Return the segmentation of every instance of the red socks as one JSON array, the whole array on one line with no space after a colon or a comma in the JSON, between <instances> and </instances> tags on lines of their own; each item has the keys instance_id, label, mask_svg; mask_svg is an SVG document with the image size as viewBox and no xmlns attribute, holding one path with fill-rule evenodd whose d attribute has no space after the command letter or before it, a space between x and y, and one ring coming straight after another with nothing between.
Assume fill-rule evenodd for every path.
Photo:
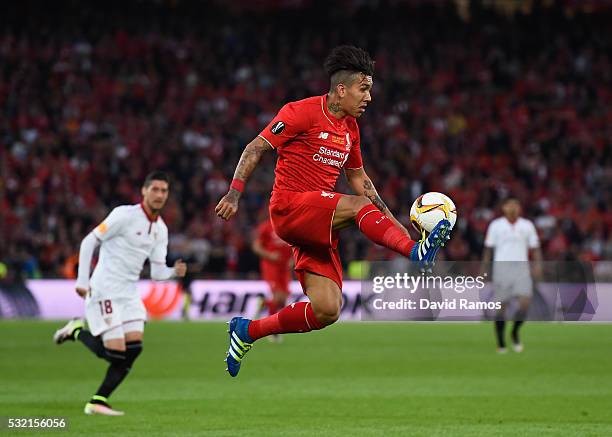
<instances>
[{"instance_id":1,"label":"red socks","mask_svg":"<svg viewBox=\"0 0 612 437\"><path fill-rule=\"evenodd\" d=\"M276 302L272 299L265 301L265 304L268 310L268 314L271 315L272 315L278 312L278 308Z\"/></svg>"},{"instance_id":2,"label":"red socks","mask_svg":"<svg viewBox=\"0 0 612 437\"><path fill-rule=\"evenodd\" d=\"M248 334L254 340L270 335L275 334L307 332L324 328L316 319L310 302L298 302L285 307L277 313L261 319L251 321L248 328ZM408 257L415 243L409 236L405 234L385 215L373 205L371 204L364 207L358 212L356 220L359 230L371 240L376 243ZM269 308L272 312L271 305Z\"/></svg>"},{"instance_id":3,"label":"red socks","mask_svg":"<svg viewBox=\"0 0 612 437\"><path fill-rule=\"evenodd\" d=\"M254 340L270 335L274 334L307 332L324 328L316 319L310 302L297 302L286 307L277 313L259 320L254 320L249 324L248 331L250 337Z\"/></svg>"},{"instance_id":4,"label":"red socks","mask_svg":"<svg viewBox=\"0 0 612 437\"><path fill-rule=\"evenodd\" d=\"M356 217L356 222L360 231L368 237L371 241L388 248L408 258L415 243L409 236L405 234L385 215L374 205L370 204L362 208L358 213Z\"/></svg>"}]
</instances>

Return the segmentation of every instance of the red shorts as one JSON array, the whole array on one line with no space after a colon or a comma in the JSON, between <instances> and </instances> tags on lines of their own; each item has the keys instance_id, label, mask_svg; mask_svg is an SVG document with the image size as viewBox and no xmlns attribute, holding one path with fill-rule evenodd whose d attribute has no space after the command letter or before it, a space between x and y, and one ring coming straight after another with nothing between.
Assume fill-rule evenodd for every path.
<instances>
[{"instance_id":1,"label":"red shorts","mask_svg":"<svg viewBox=\"0 0 612 437\"><path fill-rule=\"evenodd\" d=\"M271 292L281 292L289 294L290 271L288 266L284 264L280 265L262 262L260 264L260 268L263 280L267 282Z\"/></svg>"},{"instance_id":2,"label":"red shorts","mask_svg":"<svg viewBox=\"0 0 612 437\"><path fill-rule=\"evenodd\" d=\"M304 289L304 272L308 271L332 279L342 290L342 266L337 248L338 242L338 231L332 231L332 224L336 206L342 195L340 193L320 191L303 192L277 191L273 192L270 202L270 217L274 230L279 237L293 246L293 251L296 274Z\"/></svg>"}]
</instances>

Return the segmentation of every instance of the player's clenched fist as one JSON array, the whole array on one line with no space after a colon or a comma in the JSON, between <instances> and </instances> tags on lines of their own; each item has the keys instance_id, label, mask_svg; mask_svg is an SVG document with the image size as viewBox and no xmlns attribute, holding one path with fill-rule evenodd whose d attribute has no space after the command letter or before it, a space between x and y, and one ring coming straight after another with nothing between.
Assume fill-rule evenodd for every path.
<instances>
[{"instance_id":1,"label":"player's clenched fist","mask_svg":"<svg viewBox=\"0 0 612 437\"><path fill-rule=\"evenodd\" d=\"M184 277L187 271L187 264L180 259L175 262L174 267L175 273L177 277Z\"/></svg>"},{"instance_id":2,"label":"player's clenched fist","mask_svg":"<svg viewBox=\"0 0 612 437\"><path fill-rule=\"evenodd\" d=\"M228 220L234 216L238 209L239 192L232 189L221 199L215 209L216 215L223 219Z\"/></svg>"},{"instance_id":3,"label":"player's clenched fist","mask_svg":"<svg viewBox=\"0 0 612 437\"><path fill-rule=\"evenodd\" d=\"M79 287L76 287L76 293L82 298L86 298L88 291L87 289Z\"/></svg>"}]
</instances>

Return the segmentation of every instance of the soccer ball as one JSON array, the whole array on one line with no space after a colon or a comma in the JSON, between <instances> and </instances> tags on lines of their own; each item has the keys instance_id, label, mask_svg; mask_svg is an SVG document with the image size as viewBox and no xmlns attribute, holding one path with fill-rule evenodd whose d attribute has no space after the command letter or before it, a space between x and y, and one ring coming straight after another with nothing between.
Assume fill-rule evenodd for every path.
<instances>
[{"instance_id":1,"label":"soccer ball","mask_svg":"<svg viewBox=\"0 0 612 437\"><path fill-rule=\"evenodd\" d=\"M455 204L449 197L442 193L436 192L428 192L418 197L414 202L410 211L410 219L413 225L418 232L431 232L436 225L442 220L445 219L449 221L452 229L456 223L457 215Z\"/></svg>"}]
</instances>

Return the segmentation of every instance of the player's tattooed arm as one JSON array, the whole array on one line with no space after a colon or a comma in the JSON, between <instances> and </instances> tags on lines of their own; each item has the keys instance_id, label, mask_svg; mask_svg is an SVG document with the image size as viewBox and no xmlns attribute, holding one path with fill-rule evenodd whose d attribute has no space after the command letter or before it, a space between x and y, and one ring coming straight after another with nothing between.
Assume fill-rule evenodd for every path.
<instances>
[{"instance_id":1,"label":"player's tattooed arm","mask_svg":"<svg viewBox=\"0 0 612 437\"><path fill-rule=\"evenodd\" d=\"M245 147L234 173L234 178L246 182L259 162L263 154L272 149L269 143L260 137L257 137ZM236 212L238 208L238 203L241 195L240 191L231 187L227 194L219 202L215 209L216 214L225 220L229 220Z\"/></svg>"},{"instance_id":2,"label":"player's tattooed arm","mask_svg":"<svg viewBox=\"0 0 612 437\"><path fill-rule=\"evenodd\" d=\"M258 136L245 147L235 171L234 176L235 179L239 179L246 182L257 165L263 153L272 150L270 144L261 137Z\"/></svg>"},{"instance_id":3,"label":"player's tattooed arm","mask_svg":"<svg viewBox=\"0 0 612 437\"><path fill-rule=\"evenodd\" d=\"M364 171L363 190L364 194L372 203L375 206L393 222L399 228L406 234L409 235L409 233L405 227L397 220L391 212L378 194L371 180L366 176Z\"/></svg>"},{"instance_id":4,"label":"player's tattooed arm","mask_svg":"<svg viewBox=\"0 0 612 437\"><path fill-rule=\"evenodd\" d=\"M345 173L348 181L355 194L365 196L400 229L406 234L409 235L408 231L393 215L379 195L373 183L363 168L357 169L345 169Z\"/></svg>"},{"instance_id":5,"label":"player's tattooed arm","mask_svg":"<svg viewBox=\"0 0 612 437\"><path fill-rule=\"evenodd\" d=\"M372 203L383 213L388 214L389 211L386 205L379 196L370 179L366 178L363 183L364 195L369 198Z\"/></svg>"}]
</instances>

